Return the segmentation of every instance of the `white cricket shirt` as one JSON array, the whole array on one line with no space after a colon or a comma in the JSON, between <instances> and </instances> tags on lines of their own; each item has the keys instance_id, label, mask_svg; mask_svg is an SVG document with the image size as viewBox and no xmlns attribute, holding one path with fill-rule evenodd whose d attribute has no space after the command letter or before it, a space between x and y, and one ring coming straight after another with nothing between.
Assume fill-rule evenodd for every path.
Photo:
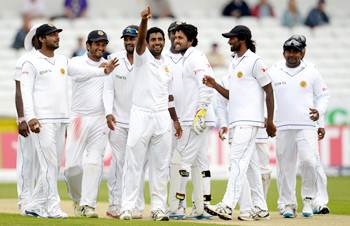
<instances>
[{"instance_id":1,"label":"white cricket shirt","mask_svg":"<svg viewBox=\"0 0 350 226\"><path fill-rule=\"evenodd\" d=\"M241 125L264 127L264 108L265 104L263 87L272 82L267 72L267 69L262 60L258 55L249 50L247 50L243 56L239 57L236 54L231 61L228 72L229 80L229 126L230 128Z\"/></svg>"},{"instance_id":2,"label":"white cricket shirt","mask_svg":"<svg viewBox=\"0 0 350 226\"><path fill-rule=\"evenodd\" d=\"M168 58L171 65L173 77L172 88L172 94L174 97L174 101L175 107L177 114L179 120L181 120L180 115L180 113L182 110L181 100L182 96L183 90L182 65L182 60L183 56L179 53L178 54L174 53L173 53L169 50L164 53L164 57Z\"/></svg>"},{"instance_id":3,"label":"white cricket shirt","mask_svg":"<svg viewBox=\"0 0 350 226\"><path fill-rule=\"evenodd\" d=\"M133 95L133 105L153 111L163 111L168 109L168 98L171 93L172 95L172 89L171 91L173 77L172 75L170 61L162 55L159 60L155 58L147 48L142 55L138 55L135 51L134 59L135 85Z\"/></svg>"},{"instance_id":4,"label":"white cricket shirt","mask_svg":"<svg viewBox=\"0 0 350 226\"><path fill-rule=\"evenodd\" d=\"M132 104L132 96L134 85L134 76L133 65L131 65L127 57L127 51L121 51L110 55L109 56L110 59L116 58L119 59L119 63L118 67L114 69L110 76L105 77L103 93L103 100L105 108L105 115L113 114L115 116L118 126L125 128L129 128L129 122L130 112Z\"/></svg>"},{"instance_id":5,"label":"white cricket shirt","mask_svg":"<svg viewBox=\"0 0 350 226\"><path fill-rule=\"evenodd\" d=\"M16 81L21 81L22 68L23 64L31 54L35 53L36 50L34 48L30 51L26 52L17 60L15 68L14 79Z\"/></svg>"},{"instance_id":6,"label":"white cricket shirt","mask_svg":"<svg viewBox=\"0 0 350 226\"><path fill-rule=\"evenodd\" d=\"M281 61L272 66L269 70L269 73L273 82L276 109L275 116L275 121L276 125L279 130L294 129L310 129L315 128L316 123L309 118L309 108L316 108L319 112L321 119L324 115L329 101L329 94L328 89L321 75L315 67L311 64L306 63L302 61L298 67L294 68L287 68L285 61Z\"/></svg>"},{"instance_id":7,"label":"white cricket shirt","mask_svg":"<svg viewBox=\"0 0 350 226\"><path fill-rule=\"evenodd\" d=\"M208 75L215 78L214 73L205 55L201 52L195 48L189 47L183 56L182 63L183 67L182 74L183 84L183 88L181 100L181 113L180 111L181 124L186 125L192 125L194 119L197 112L201 107L207 109L206 120L206 124L209 126L215 126L215 117L212 105L212 98L214 94L214 90L204 85L203 82L204 75Z\"/></svg>"},{"instance_id":8,"label":"white cricket shirt","mask_svg":"<svg viewBox=\"0 0 350 226\"><path fill-rule=\"evenodd\" d=\"M78 74L71 75L70 70L69 73L72 79L72 105L71 110L73 115L91 115L89 116L98 115L104 115L104 109L102 97L103 92L104 80L104 73L101 73L99 66L102 63L107 61L102 58L97 62L90 59L86 53L84 55L72 58L70 61L70 67L75 66L83 67L87 69L92 69L91 72L86 71L82 71ZM98 73L94 74L94 68L98 69Z\"/></svg>"}]
</instances>

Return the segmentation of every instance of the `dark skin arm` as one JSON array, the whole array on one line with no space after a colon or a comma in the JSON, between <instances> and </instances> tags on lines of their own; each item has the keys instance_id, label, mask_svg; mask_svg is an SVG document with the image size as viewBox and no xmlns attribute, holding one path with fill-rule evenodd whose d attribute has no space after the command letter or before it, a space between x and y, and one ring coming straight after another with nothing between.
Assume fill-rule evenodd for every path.
<instances>
[{"instance_id":1,"label":"dark skin arm","mask_svg":"<svg viewBox=\"0 0 350 226\"><path fill-rule=\"evenodd\" d=\"M24 117L23 104L22 96L21 92L20 83L19 81L14 81L16 82L16 86L15 101L18 118L22 118ZM25 120L18 123L18 131L21 136L26 137L29 135L29 128Z\"/></svg>"},{"instance_id":2,"label":"dark skin arm","mask_svg":"<svg viewBox=\"0 0 350 226\"><path fill-rule=\"evenodd\" d=\"M209 76L205 76L203 79L203 84L204 84L209 87L213 88L223 96L227 99L229 99L229 90L226 89L216 82L215 79Z\"/></svg>"},{"instance_id":3,"label":"dark skin arm","mask_svg":"<svg viewBox=\"0 0 350 226\"><path fill-rule=\"evenodd\" d=\"M136 45L136 52L138 55L142 55L145 52L147 44L146 40L147 30L147 24L148 20L151 16L151 13L149 5L148 7L141 12L141 21L138 32L138 37Z\"/></svg>"},{"instance_id":4,"label":"dark skin arm","mask_svg":"<svg viewBox=\"0 0 350 226\"><path fill-rule=\"evenodd\" d=\"M270 83L263 87L264 92L265 90L266 98L267 113L266 128L267 133L270 137L274 137L276 134L276 128L273 122L274 112L274 104L273 89L271 83Z\"/></svg>"},{"instance_id":5,"label":"dark skin arm","mask_svg":"<svg viewBox=\"0 0 350 226\"><path fill-rule=\"evenodd\" d=\"M175 107L170 107L172 108L168 108L168 109L170 116L174 123L174 127L176 131L175 134L175 136L179 139L182 135L182 129L180 123L179 123ZM171 95L169 95L169 102L174 101L174 97Z\"/></svg>"}]
</instances>

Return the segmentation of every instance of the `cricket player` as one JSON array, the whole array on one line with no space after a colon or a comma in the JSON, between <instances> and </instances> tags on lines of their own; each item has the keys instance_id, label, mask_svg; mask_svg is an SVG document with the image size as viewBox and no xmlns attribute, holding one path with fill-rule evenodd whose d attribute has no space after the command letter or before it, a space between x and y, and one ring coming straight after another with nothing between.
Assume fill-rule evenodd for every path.
<instances>
[{"instance_id":1,"label":"cricket player","mask_svg":"<svg viewBox=\"0 0 350 226\"><path fill-rule=\"evenodd\" d=\"M266 196L264 193L264 183L262 171L261 167L269 168L268 164L269 156L265 153L259 153L265 151L264 149L259 149L259 145L263 142L263 148L267 146L267 140L268 138L264 128L259 128L255 142L255 150L252 155L247 171L247 175L249 187L243 188L239 201L241 216L240 218L243 220L252 220L245 217L245 213L250 212L254 213L254 218L258 220L261 219L270 219L270 217L266 201ZM219 134L219 138L222 140L228 139L229 144L232 144L232 133L228 133L228 100L221 95L217 95L217 110L218 120L220 127ZM222 87L228 87L229 76L225 76L221 82Z\"/></svg>"},{"instance_id":2,"label":"cricket player","mask_svg":"<svg viewBox=\"0 0 350 226\"><path fill-rule=\"evenodd\" d=\"M134 72L133 67L134 55L134 51L136 44L138 32L138 26L134 25L129 25L123 30L121 38L123 39L125 50L112 54L108 57L119 59L120 65L112 72L111 76L106 77L104 83L103 96L103 100L105 108L105 112L108 126L110 130L109 137L109 142L112 149L112 159L109 171L108 181L109 199L109 207L106 213L109 216L115 218L119 218L120 214L122 194L123 168L124 168L126 145L129 127L129 119L132 101L131 101L134 85ZM140 182L140 187L139 196L136 207L133 211L132 214L133 219L142 218L142 213L144 209L143 187L144 181L144 176L142 176ZM146 169L144 169L141 174L144 175Z\"/></svg>"},{"instance_id":3,"label":"cricket player","mask_svg":"<svg viewBox=\"0 0 350 226\"><path fill-rule=\"evenodd\" d=\"M90 218L97 218L98 216L95 210L97 203L98 190L103 171L103 158L107 141L108 129L105 122L103 99L102 100L105 72L92 74L81 74L76 76L72 76L72 94L71 123L68 128L67 135L66 165L64 173L67 184L69 194L74 202L75 216L84 216ZM106 33L101 30L93 30L88 35L86 43L87 53L82 56L72 58L70 64L88 68L93 68L98 70L101 65L107 64L105 59L102 56L105 51L109 41ZM118 62L115 58L110 62ZM115 69L113 64L110 69ZM112 72L109 69L107 73Z\"/></svg>"},{"instance_id":4,"label":"cricket player","mask_svg":"<svg viewBox=\"0 0 350 226\"><path fill-rule=\"evenodd\" d=\"M229 70L229 90L220 85L210 76L206 76L203 81L206 85L215 89L223 96L229 100L229 127L232 138L232 142L230 146L230 170L228 182L225 194L222 201L215 205L208 205L206 209L209 213L217 215L221 218L227 220L232 219L232 211L236 206L241 196L241 193L250 189L246 173L250 162L255 151L255 142L258 129L265 127L264 112L264 92L266 96L267 117L266 124L266 131L269 136L275 136L275 127L273 123L274 102L271 81L266 68L261 57L255 54L255 45L249 28L242 25L237 25L229 32L222 35L230 40L228 42L231 47L231 51L235 53L232 58ZM255 220L254 212L250 211L245 212L241 212L237 219L241 220Z\"/></svg>"},{"instance_id":5,"label":"cricket player","mask_svg":"<svg viewBox=\"0 0 350 226\"><path fill-rule=\"evenodd\" d=\"M203 85L202 80L204 76L209 74L213 76L213 72L207 59L204 54L199 51L195 48L198 42L197 37L198 32L196 27L190 24L181 23L175 27L174 49L182 55L182 85L180 95L180 101L176 103L180 106L180 120L184 129L184 133L181 139L177 141L176 150L179 154L181 158L179 174L180 174L180 184L179 189L176 194L176 198L180 200L180 204L185 198L186 187L191 171L197 176L192 177L194 188L193 198L194 204L192 211L191 217L198 218L210 217L204 213L204 206L203 199L206 198L206 201L210 202L210 184L208 193L204 197L203 184L203 175L206 178L210 177L209 164L207 149L209 130L215 123L214 112L211 104L211 100L213 95L213 90ZM178 210L182 210L181 205Z\"/></svg>"},{"instance_id":6,"label":"cricket player","mask_svg":"<svg viewBox=\"0 0 350 226\"><path fill-rule=\"evenodd\" d=\"M30 201L34 188L35 182L37 175L37 170L36 163L37 159L31 137L30 131L27 123L24 116L23 108L23 104L20 83L21 85L21 73L23 64L30 55L34 53L36 48L38 48L37 38L34 38L37 26L33 26L26 36L25 39L25 47L26 53L17 60L15 71L14 78L16 86L15 103L16 103L18 129L19 135L18 135L16 167L17 171L17 182L18 202L18 206L21 214L24 215L26 206Z\"/></svg>"},{"instance_id":7,"label":"cricket player","mask_svg":"<svg viewBox=\"0 0 350 226\"><path fill-rule=\"evenodd\" d=\"M329 100L329 94L328 89L322 77L314 65L301 61L305 53L306 41L306 37L297 35L291 37L283 43L283 55L285 60L277 63L269 70L274 86L276 102L276 117L277 133L276 140L277 174L279 197L278 204L284 218L294 218L296 214L297 203L295 194L296 168L297 159L298 160L302 179L302 192L303 206L302 213L304 217L309 217L313 216L313 203L317 196L317 165L320 164L318 151L316 122L324 116Z\"/></svg>"},{"instance_id":8,"label":"cricket player","mask_svg":"<svg viewBox=\"0 0 350 226\"><path fill-rule=\"evenodd\" d=\"M150 6L141 12L141 20L134 58L135 88L133 94L129 126L129 131L126 148L123 179L121 214L120 219L129 220L132 218L132 211L135 207L140 188L139 183L141 179L142 171L146 156L148 156L149 166L149 179L151 195L151 211L153 219L161 221L169 220L166 210L167 188L171 150L172 133L171 120L172 118L175 128L177 137L181 136L182 130L175 111L171 88L172 76L170 64L165 57L161 55L165 41L164 33L161 29L154 27L147 30L147 26L148 20L151 16Z\"/></svg>"},{"instance_id":9,"label":"cricket player","mask_svg":"<svg viewBox=\"0 0 350 226\"><path fill-rule=\"evenodd\" d=\"M59 46L59 34L62 30L50 24L43 24L36 29L35 36L38 41L38 50L29 57L23 64L21 75L21 88L23 101L24 113L25 118L32 133L32 139L38 159L39 174L30 203L26 207L25 213L30 216L37 217L66 218L67 214L62 211L60 207L60 200L57 188L57 179L61 154L64 148L66 128L69 122L69 82L67 74L76 75L87 74L91 69L93 74L103 74L112 67L105 64L104 68L84 67L77 65L70 65L67 58L62 55L56 54L55 51Z\"/></svg>"}]
</instances>

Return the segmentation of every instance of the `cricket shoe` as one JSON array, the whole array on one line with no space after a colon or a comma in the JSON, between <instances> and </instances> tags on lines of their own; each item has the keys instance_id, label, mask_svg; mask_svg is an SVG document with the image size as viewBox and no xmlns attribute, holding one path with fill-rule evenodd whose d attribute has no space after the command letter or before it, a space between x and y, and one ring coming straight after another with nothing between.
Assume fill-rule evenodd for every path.
<instances>
[{"instance_id":1,"label":"cricket shoe","mask_svg":"<svg viewBox=\"0 0 350 226\"><path fill-rule=\"evenodd\" d=\"M124 211L121 213L121 214L119 219L124 220L131 220L132 218L132 211L128 210Z\"/></svg>"},{"instance_id":2,"label":"cricket shoe","mask_svg":"<svg viewBox=\"0 0 350 226\"><path fill-rule=\"evenodd\" d=\"M157 210L151 212L152 216L152 219L156 221L169 221L169 217L167 213L166 213L162 210L161 209L157 209Z\"/></svg>"},{"instance_id":3,"label":"cricket shoe","mask_svg":"<svg viewBox=\"0 0 350 226\"><path fill-rule=\"evenodd\" d=\"M205 207L205 211L213 216L217 216L221 219L226 220L232 220L232 209L224 204L220 202L221 203L219 203L215 205L206 205Z\"/></svg>"},{"instance_id":4,"label":"cricket shoe","mask_svg":"<svg viewBox=\"0 0 350 226\"><path fill-rule=\"evenodd\" d=\"M330 210L328 206L324 205L322 206L318 206L313 208L313 213L316 214L329 214L330 212Z\"/></svg>"},{"instance_id":5,"label":"cricket shoe","mask_svg":"<svg viewBox=\"0 0 350 226\"><path fill-rule=\"evenodd\" d=\"M75 202L73 203L74 211L74 215L77 217L81 217L82 215L82 208L79 204L79 202Z\"/></svg>"},{"instance_id":6,"label":"cricket shoe","mask_svg":"<svg viewBox=\"0 0 350 226\"><path fill-rule=\"evenodd\" d=\"M256 219L256 215L251 211L244 211L246 212L241 212L239 216L237 218L238 220L243 221L255 221Z\"/></svg>"},{"instance_id":7,"label":"cricket shoe","mask_svg":"<svg viewBox=\"0 0 350 226\"><path fill-rule=\"evenodd\" d=\"M270 215L268 210L264 210L257 206L255 206L253 210L253 211L255 215L256 220L268 220L270 219Z\"/></svg>"},{"instance_id":8,"label":"cricket shoe","mask_svg":"<svg viewBox=\"0 0 350 226\"><path fill-rule=\"evenodd\" d=\"M305 199L304 197L303 204L302 215L305 217L312 217L313 215L312 200L311 198L306 197Z\"/></svg>"},{"instance_id":9,"label":"cricket shoe","mask_svg":"<svg viewBox=\"0 0 350 226\"><path fill-rule=\"evenodd\" d=\"M48 218L62 218L64 219L68 217L67 213L64 212L60 209L58 209L53 211L49 213L48 214Z\"/></svg>"},{"instance_id":10,"label":"cricket shoe","mask_svg":"<svg viewBox=\"0 0 350 226\"><path fill-rule=\"evenodd\" d=\"M295 218L296 214L296 209L291 205L286 205L282 214L284 218Z\"/></svg>"},{"instance_id":11,"label":"cricket shoe","mask_svg":"<svg viewBox=\"0 0 350 226\"><path fill-rule=\"evenodd\" d=\"M120 217L120 213L119 208L116 208L118 207L114 205L110 205L107 210L106 213L107 216L118 219Z\"/></svg>"},{"instance_id":12,"label":"cricket shoe","mask_svg":"<svg viewBox=\"0 0 350 226\"><path fill-rule=\"evenodd\" d=\"M174 212L170 212L169 217L170 219L177 220L181 220L185 219L185 208L181 206L179 206L177 210Z\"/></svg>"},{"instance_id":13,"label":"cricket shoe","mask_svg":"<svg viewBox=\"0 0 350 226\"><path fill-rule=\"evenodd\" d=\"M138 210L133 210L132 213L132 219L142 219L143 217L143 212Z\"/></svg>"},{"instance_id":14,"label":"cricket shoe","mask_svg":"<svg viewBox=\"0 0 350 226\"><path fill-rule=\"evenodd\" d=\"M82 207L82 216L84 216L88 218L98 218L98 214L96 213L95 208L91 207L87 205L86 205Z\"/></svg>"},{"instance_id":15,"label":"cricket shoe","mask_svg":"<svg viewBox=\"0 0 350 226\"><path fill-rule=\"evenodd\" d=\"M47 214L42 212L43 211L35 210L24 210L25 215L28 216L38 218L47 218L48 216Z\"/></svg>"}]
</instances>

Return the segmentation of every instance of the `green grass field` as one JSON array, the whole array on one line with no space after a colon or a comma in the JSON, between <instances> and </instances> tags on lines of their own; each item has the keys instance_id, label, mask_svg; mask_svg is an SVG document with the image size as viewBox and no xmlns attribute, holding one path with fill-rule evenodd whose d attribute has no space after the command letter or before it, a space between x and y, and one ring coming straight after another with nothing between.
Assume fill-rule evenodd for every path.
<instances>
[{"instance_id":1,"label":"green grass field","mask_svg":"<svg viewBox=\"0 0 350 226\"><path fill-rule=\"evenodd\" d=\"M146 221L139 220L130 222L119 221L108 219L92 219L72 218L65 220L41 219L34 219L13 214L0 214L0 225L82 225L86 226L91 225L129 225L133 226L142 225L190 225L198 225L192 222L188 223L183 221L179 222L168 222L164 223L160 222ZM328 177L328 188L330 199L329 205L332 214L350 215L350 177ZM212 203L216 203L220 201L226 188L226 181L218 180L212 182L212 196L213 198ZM0 184L0 199L17 199L16 184ZM268 204L270 211L276 211L277 195L276 182L273 180L270 187L268 198ZM99 201L104 202L108 202L108 197L107 186L105 182L102 182L99 194ZM59 187L60 195L62 200L69 200L64 182L60 182ZM300 179L298 177L297 189L299 207L301 206L300 191ZM146 182L146 196L145 194L146 203L149 203L149 194L148 185ZM191 192L191 187L190 185L187 192ZM189 207L190 205L190 200L187 200ZM215 224L205 224L208 225L217 225Z\"/></svg>"}]
</instances>

